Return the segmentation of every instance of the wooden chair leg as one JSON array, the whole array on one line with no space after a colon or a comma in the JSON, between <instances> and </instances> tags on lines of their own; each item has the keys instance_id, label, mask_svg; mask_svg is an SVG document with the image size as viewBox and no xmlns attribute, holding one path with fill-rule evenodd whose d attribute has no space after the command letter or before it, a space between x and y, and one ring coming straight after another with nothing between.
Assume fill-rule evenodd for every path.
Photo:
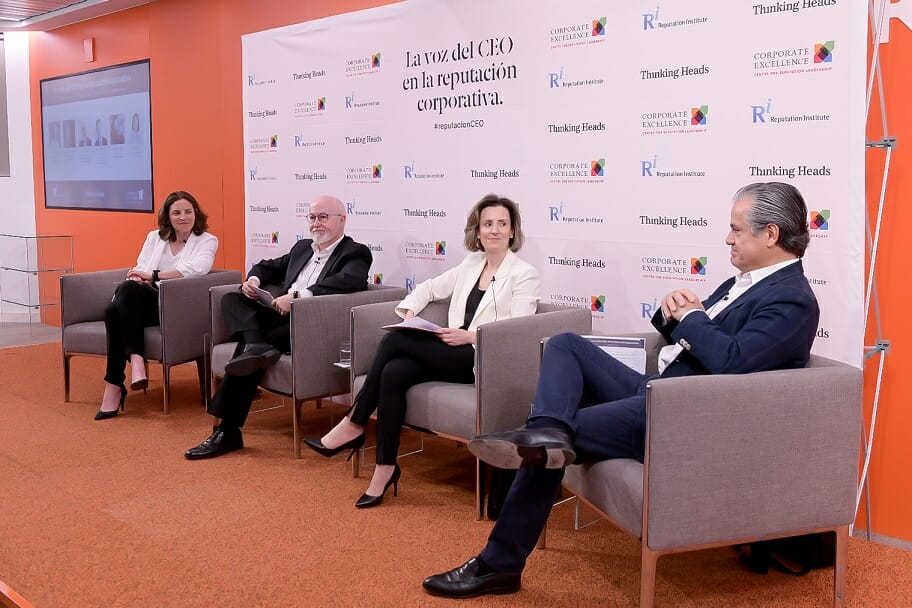
<instances>
[{"instance_id":1,"label":"wooden chair leg","mask_svg":"<svg viewBox=\"0 0 912 608\"><path fill-rule=\"evenodd\" d=\"M655 596L657 560L660 554L649 549L644 541L641 550L641 575L640 598L640 608L653 608Z\"/></svg>"},{"instance_id":2,"label":"wooden chair leg","mask_svg":"<svg viewBox=\"0 0 912 608\"><path fill-rule=\"evenodd\" d=\"M845 595L844 591L847 567L849 532L849 525L841 526L836 529L836 551L834 573L834 608L842 608L844 604Z\"/></svg>"},{"instance_id":3,"label":"wooden chair leg","mask_svg":"<svg viewBox=\"0 0 912 608\"><path fill-rule=\"evenodd\" d=\"M170 411L170 366L163 364L163 381L164 403L163 410L164 408L164 415L168 415ZM148 376L148 370L147 372L147 378Z\"/></svg>"}]
</instances>

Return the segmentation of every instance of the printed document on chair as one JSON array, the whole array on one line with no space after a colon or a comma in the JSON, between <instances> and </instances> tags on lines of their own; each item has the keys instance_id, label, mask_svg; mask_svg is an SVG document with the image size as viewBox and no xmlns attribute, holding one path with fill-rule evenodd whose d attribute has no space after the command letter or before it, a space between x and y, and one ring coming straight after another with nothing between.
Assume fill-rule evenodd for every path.
<instances>
[{"instance_id":1,"label":"printed document on chair","mask_svg":"<svg viewBox=\"0 0 912 608\"><path fill-rule=\"evenodd\" d=\"M621 337L586 335L585 338L605 352L639 373L645 374L646 366L646 349L645 338L637 337Z\"/></svg>"},{"instance_id":2,"label":"printed document on chair","mask_svg":"<svg viewBox=\"0 0 912 608\"><path fill-rule=\"evenodd\" d=\"M416 316L410 319L406 319L399 323L384 326L381 328L388 331L411 330L425 331L433 333L442 328L434 323Z\"/></svg>"}]
</instances>

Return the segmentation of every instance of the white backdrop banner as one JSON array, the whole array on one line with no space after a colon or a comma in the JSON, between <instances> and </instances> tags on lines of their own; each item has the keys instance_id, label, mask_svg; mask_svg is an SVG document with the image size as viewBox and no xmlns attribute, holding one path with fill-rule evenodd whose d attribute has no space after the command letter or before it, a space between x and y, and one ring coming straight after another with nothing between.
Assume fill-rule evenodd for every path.
<instances>
[{"instance_id":1,"label":"white backdrop banner","mask_svg":"<svg viewBox=\"0 0 912 608\"><path fill-rule=\"evenodd\" d=\"M860 366L863 346L865 4L857 1L801 0L794 2L660 2L659 6L579 0L531 5L519 0L410 0L400 3L243 36L243 63L247 263L282 254L307 233L307 202L320 193L336 195L348 205L348 233L373 250L372 282L410 287L458 263L464 255L463 228L469 207L491 191L519 202L527 243L520 255L541 270L543 302L591 309L596 334L649 330L648 321L662 295L683 284L704 297L734 272L725 243L732 194L740 187L756 180L794 183L807 199L812 238L805 260L806 274L822 305L814 352Z\"/></svg>"}]
</instances>

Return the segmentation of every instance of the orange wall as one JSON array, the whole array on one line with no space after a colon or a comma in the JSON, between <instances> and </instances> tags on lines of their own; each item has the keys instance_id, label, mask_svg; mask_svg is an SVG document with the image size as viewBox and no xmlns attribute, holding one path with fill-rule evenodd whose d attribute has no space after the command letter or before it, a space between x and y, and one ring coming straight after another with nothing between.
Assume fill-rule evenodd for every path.
<instances>
[{"instance_id":1,"label":"orange wall","mask_svg":"<svg viewBox=\"0 0 912 608\"><path fill-rule=\"evenodd\" d=\"M39 96L39 79L146 58L151 58L154 180L158 200L174 189L185 189L195 194L209 214L211 230L222 239L216 266L242 269L245 254L242 111L241 34L390 3L385 0L337 0L333 2L289 2L282 0L159 0L148 5L33 36L30 50L37 234L74 234L76 272L133 265L144 234L155 226L153 216L141 214L51 210L44 209ZM912 542L912 518L908 515L912 492L907 473L912 467L912 442L907 438L912 425L912 375L901 372L912 367L908 346L904 303L912 298L910 283L899 280L907 259L912 259L912 240L902 235L901 194L908 191L912 161L907 151L912 145L912 116L902 108L912 99L912 84L903 73L912 58L912 32L894 21L890 44L882 46L891 134L899 136L900 145L893 159L882 243L877 265L885 337L893 341L886 368L871 472L873 532ZM869 151L868 156L869 203L876 206L880 181L881 152ZM82 40L89 37L95 38L96 62L82 63ZM867 400L871 404L874 380L871 368L866 372ZM868 139L880 139L879 129L871 128ZM874 111L871 124L878 127L880 119Z\"/></svg>"}]
</instances>

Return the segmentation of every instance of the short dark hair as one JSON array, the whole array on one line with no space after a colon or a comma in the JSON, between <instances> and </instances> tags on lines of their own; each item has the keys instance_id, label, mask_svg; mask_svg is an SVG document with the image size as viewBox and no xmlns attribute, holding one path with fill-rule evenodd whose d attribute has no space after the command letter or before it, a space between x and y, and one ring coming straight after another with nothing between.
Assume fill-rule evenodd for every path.
<instances>
[{"instance_id":1,"label":"short dark hair","mask_svg":"<svg viewBox=\"0 0 912 608\"><path fill-rule=\"evenodd\" d=\"M753 202L746 218L753 234L758 235L768 225L776 225L779 229L778 245L783 249L799 257L803 256L810 240L808 225L808 211L801 193L792 185L780 182L760 182L747 185L738 190L733 199L736 201L744 197L750 198Z\"/></svg>"},{"instance_id":2,"label":"short dark hair","mask_svg":"<svg viewBox=\"0 0 912 608\"><path fill-rule=\"evenodd\" d=\"M198 236L205 232L208 228L208 217L201 209L199 204L193 195L185 191L175 191L168 195L159 211L158 218L159 236L163 239L174 242L177 237L171 224L169 215L171 206L178 200L186 200L192 205L195 215L195 221L192 230L193 234Z\"/></svg>"},{"instance_id":3,"label":"short dark hair","mask_svg":"<svg viewBox=\"0 0 912 608\"><path fill-rule=\"evenodd\" d=\"M483 250L478 235L481 213L485 208L498 206L505 208L509 211L511 227L513 234L509 242L510 251L516 252L520 250L524 242L524 238L521 226L521 220L518 204L510 199L493 194L488 194L474 205L468 215L466 223L464 245L468 251L474 252Z\"/></svg>"}]
</instances>

